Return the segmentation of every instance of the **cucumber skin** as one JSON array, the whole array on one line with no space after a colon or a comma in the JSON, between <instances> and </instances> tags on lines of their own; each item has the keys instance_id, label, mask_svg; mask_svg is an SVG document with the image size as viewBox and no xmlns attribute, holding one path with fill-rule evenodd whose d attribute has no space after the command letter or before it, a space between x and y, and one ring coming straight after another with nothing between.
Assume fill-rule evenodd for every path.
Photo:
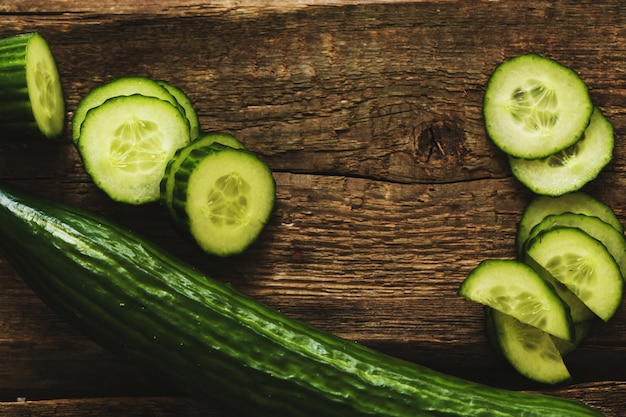
<instances>
[{"instance_id":1,"label":"cucumber skin","mask_svg":"<svg viewBox=\"0 0 626 417\"><path fill-rule=\"evenodd\" d=\"M5 137L17 137L21 135L29 137L42 136L35 120L30 102L26 79L26 46L33 34L21 34L0 40L0 123Z\"/></svg>"},{"instance_id":2,"label":"cucumber skin","mask_svg":"<svg viewBox=\"0 0 626 417\"><path fill-rule=\"evenodd\" d=\"M104 347L151 372L159 374L182 390L216 409L220 408L234 415L309 417L394 416L401 417L466 416L497 417L601 417L601 413L574 401L543 395L497 389L443 374L403 360L391 357L296 321L247 297L225 284L211 279L127 230L95 214L39 198L2 184L0 190L0 249L15 269L50 307Z\"/></svg>"}]
</instances>

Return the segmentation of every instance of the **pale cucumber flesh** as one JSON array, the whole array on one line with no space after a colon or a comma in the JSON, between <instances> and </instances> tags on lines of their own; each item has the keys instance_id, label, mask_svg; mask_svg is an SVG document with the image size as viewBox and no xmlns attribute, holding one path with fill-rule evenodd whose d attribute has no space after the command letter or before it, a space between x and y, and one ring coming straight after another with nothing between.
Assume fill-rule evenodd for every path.
<instances>
[{"instance_id":1,"label":"pale cucumber flesh","mask_svg":"<svg viewBox=\"0 0 626 417\"><path fill-rule=\"evenodd\" d=\"M623 277L626 277L626 241L623 234L619 232L613 227L598 217L575 213L563 213L556 215L550 215L545 218L531 230L527 242L531 242L536 236L545 231L558 227L574 227L583 231L595 239L601 242L617 263L619 267Z\"/></svg>"},{"instance_id":2,"label":"pale cucumber flesh","mask_svg":"<svg viewBox=\"0 0 626 417\"><path fill-rule=\"evenodd\" d=\"M512 172L517 179L536 194L555 196L576 191L597 177L604 167L612 160L614 144L614 133L612 124L605 118L599 109L595 108L590 123L581 139L567 148L547 157L533 160L509 157L509 161Z\"/></svg>"},{"instance_id":3,"label":"pale cucumber flesh","mask_svg":"<svg viewBox=\"0 0 626 417\"><path fill-rule=\"evenodd\" d=\"M562 227L549 230L538 235L529 245L526 255L546 270L557 280L563 284L579 298L592 311L604 321L608 321L614 314L621 303L624 279L617 263L603 245L598 241L579 229L567 227Z\"/></svg>"},{"instance_id":4,"label":"pale cucumber flesh","mask_svg":"<svg viewBox=\"0 0 626 417\"><path fill-rule=\"evenodd\" d=\"M528 378L538 382L551 385L563 383L571 380L571 375L564 362L563 358L552 337L547 333L537 328L523 323L509 315L489 308L486 312L486 319L491 320L492 332L491 337L495 338L494 344L498 346L502 354L518 372Z\"/></svg>"},{"instance_id":5,"label":"pale cucumber flesh","mask_svg":"<svg viewBox=\"0 0 626 417\"><path fill-rule=\"evenodd\" d=\"M518 158L531 159L543 158L556 153L572 145L579 140L588 125L593 108L587 86L575 72L555 61L536 54L528 54L513 58L501 64L495 69L488 82L484 98L483 108L486 130L493 141L504 153Z\"/></svg>"},{"instance_id":6,"label":"pale cucumber flesh","mask_svg":"<svg viewBox=\"0 0 626 417\"><path fill-rule=\"evenodd\" d=\"M482 261L468 276L459 287L459 294L468 299L482 304L512 316L524 323L539 328L548 333L565 340L573 340L573 328L570 314L567 307L552 287L529 266L520 262L507 260L490 260Z\"/></svg>"},{"instance_id":7,"label":"pale cucumber flesh","mask_svg":"<svg viewBox=\"0 0 626 417\"><path fill-rule=\"evenodd\" d=\"M209 146L214 143L219 143L237 149L245 149L243 143L230 134L213 132L206 134L194 140L188 145L179 149L168 163L166 168L165 173L160 185L160 200L166 207L175 221L176 219L176 212L173 207L173 196L176 173L191 151L198 148Z\"/></svg>"},{"instance_id":8,"label":"pale cucumber flesh","mask_svg":"<svg viewBox=\"0 0 626 417\"><path fill-rule=\"evenodd\" d=\"M179 105L174 96L164 87L154 80L148 78L136 76L130 76L126 77L122 77L98 86L90 90L88 94L84 96L78 104L72 120L72 138L75 144L79 142L81 134L81 128L87 114L90 110L99 106L109 99L123 96L140 95L157 98L168 102L175 106Z\"/></svg>"},{"instance_id":9,"label":"pale cucumber flesh","mask_svg":"<svg viewBox=\"0 0 626 417\"><path fill-rule=\"evenodd\" d=\"M173 156L176 150L187 145L190 139L187 123L176 107L170 103L156 98L136 95L112 98L88 112L84 120L78 147L86 169L91 176L95 184L108 194L114 200L131 204L141 204L158 200L160 193L159 185L168 162Z\"/></svg>"},{"instance_id":10,"label":"pale cucumber flesh","mask_svg":"<svg viewBox=\"0 0 626 417\"><path fill-rule=\"evenodd\" d=\"M537 196L527 205L520 220L516 237L517 255L523 259L524 246L533 227L540 223L546 216L567 213L583 214L597 217L614 227L620 233L624 233L624 227L614 212L609 206L592 196L584 192L579 191L571 193L565 194L559 197Z\"/></svg>"},{"instance_id":11,"label":"pale cucumber flesh","mask_svg":"<svg viewBox=\"0 0 626 417\"><path fill-rule=\"evenodd\" d=\"M202 249L208 253L218 256L228 256L240 253L249 247L257 238L267 222L274 207L275 195L275 182L269 167L254 154L242 149L236 149L216 143L207 147L198 148L191 151L176 173L173 204L177 214L176 218L184 231L191 235Z\"/></svg>"},{"instance_id":12,"label":"pale cucumber flesh","mask_svg":"<svg viewBox=\"0 0 626 417\"><path fill-rule=\"evenodd\" d=\"M65 105L62 87L59 74L54 57L46 40L38 32L18 35L0 40L0 88L2 92L0 99L0 119L6 137L8 133L18 136L42 136L48 138L58 138L65 128Z\"/></svg>"}]
</instances>

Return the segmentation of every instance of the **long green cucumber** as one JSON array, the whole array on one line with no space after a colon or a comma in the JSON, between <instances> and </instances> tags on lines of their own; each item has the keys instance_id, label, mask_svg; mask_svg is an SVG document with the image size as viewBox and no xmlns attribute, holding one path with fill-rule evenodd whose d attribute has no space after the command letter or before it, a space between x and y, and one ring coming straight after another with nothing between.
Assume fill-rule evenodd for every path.
<instances>
[{"instance_id":1,"label":"long green cucumber","mask_svg":"<svg viewBox=\"0 0 626 417\"><path fill-rule=\"evenodd\" d=\"M16 135L24 135L33 137L40 136L51 138L56 138L63 132L65 121L65 105L61 83L55 60L45 39L37 33L25 33L5 38L0 40L0 124L4 138Z\"/></svg>"},{"instance_id":2,"label":"long green cucumber","mask_svg":"<svg viewBox=\"0 0 626 417\"><path fill-rule=\"evenodd\" d=\"M444 374L410 362L389 356L287 317L172 257L144 239L98 215L52 202L0 184L0 250L39 296L59 314L103 346L149 371L159 373L184 391L215 408L244 416L335 417L371 416L424 417L599 417L603 414L580 403L552 396L498 389Z\"/></svg>"}]
</instances>

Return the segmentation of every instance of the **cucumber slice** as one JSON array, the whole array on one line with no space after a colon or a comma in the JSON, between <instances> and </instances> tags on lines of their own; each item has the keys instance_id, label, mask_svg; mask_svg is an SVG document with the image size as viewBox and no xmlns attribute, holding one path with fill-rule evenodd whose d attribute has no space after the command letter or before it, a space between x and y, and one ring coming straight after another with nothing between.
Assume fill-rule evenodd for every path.
<instances>
[{"instance_id":1,"label":"cucumber slice","mask_svg":"<svg viewBox=\"0 0 626 417\"><path fill-rule=\"evenodd\" d=\"M608 223L612 226L620 233L624 233L624 228L614 212L609 206L593 197L581 191L562 195L558 197L538 196L529 203L523 213L518 228L516 239L517 255L523 260L524 246L533 227L540 223L543 219L549 215L562 214L568 212L588 215L597 217Z\"/></svg>"},{"instance_id":2,"label":"cucumber slice","mask_svg":"<svg viewBox=\"0 0 626 417\"><path fill-rule=\"evenodd\" d=\"M531 230L527 242L531 241L541 232L557 227L575 227L580 229L602 243L617 263L620 269L623 278L626 277L626 239L624 239L624 235L598 217L572 213L565 213L557 215L550 215L545 218Z\"/></svg>"},{"instance_id":3,"label":"cucumber slice","mask_svg":"<svg viewBox=\"0 0 626 417\"><path fill-rule=\"evenodd\" d=\"M39 33L28 33L5 38L0 41L0 123L5 138L11 135L21 136L42 137L53 139L58 137L62 134L65 124L65 105L60 77L55 60L47 42Z\"/></svg>"},{"instance_id":4,"label":"cucumber slice","mask_svg":"<svg viewBox=\"0 0 626 417\"><path fill-rule=\"evenodd\" d=\"M166 167L165 172L160 184L160 202L165 205L175 222L176 220L176 213L173 207L173 192L176 173L182 163L187 157L191 151L197 148L209 146L214 143L219 143L237 149L245 149L244 144L232 135L225 133L210 133L204 135L197 139L192 141L189 145L179 149L168 163Z\"/></svg>"},{"instance_id":5,"label":"cucumber slice","mask_svg":"<svg viewBox=\"0 0 626 417\"><path fill-rule=\"evenodd\" d=\"M624 279L623 281L619 267L603 244L578 228L566 227L558 227L541 233L530 242L526 254L530 258L545 269L557 280L562 283L576 295L591 310L604 321L608 321L614 314L621 303Z\"/></svg>"},{"instance_id":6,"label":"cucumber slice","mask_svg":"<svg viewBox=\"0 0 626 417\"><path fill-rule=\"evenodd\" d=\"M88 112L82 124L81 133L78 149L86 169L96 185L114 200L131 204L141 204L158 200L160 192L159 185L168 162L179 148L187 145L190 140L187 122L175 106L158 98L142 96L138 95L113 97Z\"/></svg>"},{"instance_id":7,"label":"cucumber slice","mask_svg":"<svg viewBox=\"0 0 626 417\"><path fill-rule=\"evenodd\" d=\"M181 107L189 124L191 140L194 140L199 137L200 133L199 120L196 110L187 94L181 89L163 80L156 81L169 92L176 100Z\"/></svg>"},{"instance_id":8,"label":"cucumber slice","mask_svg":"<svg viewBox=\"0 0 626 417\"><path fill-rule=\"evenodd\" d=\"M593 107L586 84L575 72L555 61L536 54L528 54L513 58L499 65L494 71L487 84L484 97L483 110L487 133L496 145L507 154L518 158L531 159L544 158L567 148L577 142L582 136L590 120Z\"/></svg>"},{"instance_id":9,"label":"cucumber slice","mask_svg":"<svg viewBox=\"0 0 626 417\"><path fill-rule=\"evenodd\" d=\"M486 318L492 331L487 334L493 339L492 344L498 347L498 349L508 361L518 372L531 380L545 384L553 385L567 382L571 380L571 375L564 362L563 358L552 337L547 333L535 327L521 322L514 317L494 309L486 309Z\"/></svg>"},{"instance_id":10,"label":"cucumber slice","mask_svg":"<svg viewBox=\"0 0 626 417\"><path fill-rule=\"evenodd\" d=\"M173 207L176 212L176 220L183 232L191 236L204 251L210 254L223 257L241 253L255 241L268 221L274 206L275 198L275 182L271 171L267 165L251 152L214 143L210 146L193 149L184 160L176 173L173 194Z\"/></svg>"},{"instance_id":11,"label":"cucumber slice","mask_svg":"<svg viewBox=\"0 0 626 417\"><path fill-rule=\"evenodd\" d=\"M145 96L158 98L174 105L182 112L183 111L175 97L164 87L154 80L145 77L135 76L129 76L127 77L122 77L96 87L89 91L87 95L80 100L74 113L72 120L72 138L75 144L78 144L81 134L81 127L89 110L99 106L109 99L121 96L127 96L139 94Z\"/></svg>"},{"instance_id":12,"label":"cucumber slice","mask_svg":"<svg viewBox=\"0 0 626 417\"><path fill-rule=\"evenodd\" d=\"M597 316L570 290L566 286L556 279L544 268L535 262L532 258L526 257L525 262L546 281L553 287L557 294L566 305L568 307L572 323L575 325L582 322L589 321Z\"/></svg>"},{"instance_id":13,"label":"cucumber slice","mask_svg":"<svg viewBox=\"0 0 626 417\"><path fill-rule=\"evenodd\" d=\"M484 260L468 276L459 287L459 295L510 315L527 324L538 328L548 333L565 340L573 340L573 328L570 314L567 307L550 284L543 279L529 266L519 262L507 260Z\"/></svg>"},{"instance_id":14,"label":"cucumber slice","mask_svg":"<svg viewBox=\"0 0 626 417\"><path fill-rule=\"evenodd\" d=\"M612 124L605 118L599 109L595 108L590 123L581 139L566 149L545 158L532 160L509 157L509 162L513 175L523 184L536 194L556 196L578 190L595 178L612 159L614 146L614 132Z\"/></svg>"}]
</instances>

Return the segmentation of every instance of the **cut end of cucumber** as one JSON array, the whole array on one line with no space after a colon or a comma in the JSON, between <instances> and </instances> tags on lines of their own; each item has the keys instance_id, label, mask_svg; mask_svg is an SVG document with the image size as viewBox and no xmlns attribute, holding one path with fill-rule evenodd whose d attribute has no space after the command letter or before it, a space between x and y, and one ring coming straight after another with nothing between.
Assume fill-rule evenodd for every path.
<instances>
[{"instance_id":1,"label":"cut end of cucumber","mask_svg":"<svg viewBox=\"0 0 626 417\"><path fill-rule=\"evenodd\" d=\"M56 138L63 132L65 121L65 104L60 79L55 60L45 39L40 34L35 33L30 35L26 53L26 75L29 97L34 118L41 133L47 138Z\"/></svg>"},{"instance_id":2,"label":"cut end of cucumber","mask_svg":"<svg viewBox=\"0 0 626 417\"><path fill-rule=\"evenodd\" d=\"M573 332L570 314L566 306L551 286L530 267L520 262L505 260L487 260L480 263L466 278L459 289L459 295L514 317L524 323L538 328L564 340L572 340Z\"/></svg>"}]
</instances>

